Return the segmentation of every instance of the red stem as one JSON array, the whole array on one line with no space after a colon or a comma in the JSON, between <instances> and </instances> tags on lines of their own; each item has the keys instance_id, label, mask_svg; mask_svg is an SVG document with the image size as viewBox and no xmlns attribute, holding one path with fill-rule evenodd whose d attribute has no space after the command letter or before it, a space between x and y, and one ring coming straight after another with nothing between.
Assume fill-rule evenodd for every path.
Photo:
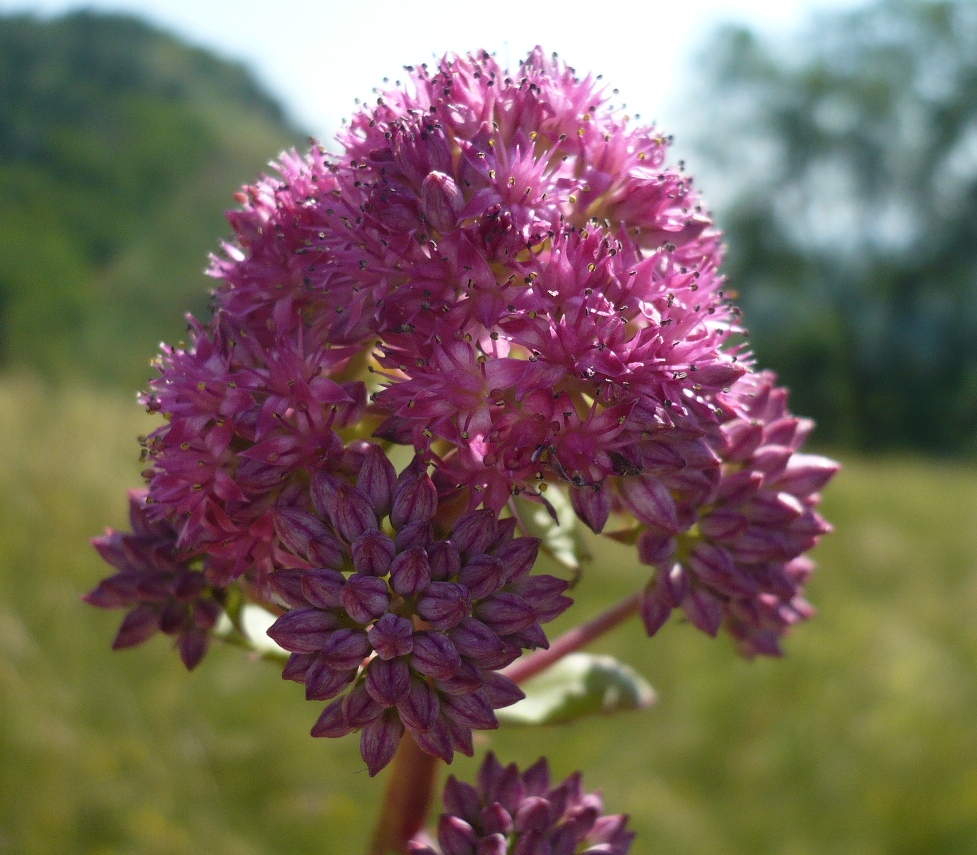
<instances>
[{"instance_id":1,"label":"red stem","mask_svg":"<svg viewBox=\"0 0 977 855\"><path fill-rule=\"evenodd\" d=\"M422 751L408 731L404 733L393 759L378 822L369 850L369 855L406 855L408 842L423 826L429 813L436 783L438 758Z\"/></svg>"},{"instance_id":2,"label":"red stem","mask_svg":"<svg viewBox=\"0 0 977 855\"><path fill-rule=\"evenodd\" d=\"M572 629L553 641L548 649L543 649L522 657L500 672L519 685L544 670L568 654L577 651L637 613L640 605L641 592L626 598L586 623Z\"/></svg>"}]
</instances>

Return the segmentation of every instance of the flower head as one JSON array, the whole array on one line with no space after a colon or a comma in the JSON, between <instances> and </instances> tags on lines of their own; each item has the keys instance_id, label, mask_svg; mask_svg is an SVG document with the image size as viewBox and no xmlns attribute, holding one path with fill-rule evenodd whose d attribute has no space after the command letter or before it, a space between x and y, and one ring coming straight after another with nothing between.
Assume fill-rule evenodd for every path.
<instances>
[{"instance_id":1,"label":"flower head","mask_svg":"<svg viewBox=\"0 0 977 855\"><path fill-rule=\"evenodd\" d=\"M412 855L467 855L478 852L493 855L574 855L578 853L625 855L630 849L634 834L626 829L627 816L603 814L603 802L597 793L584 793L579 773L575 773L556 786L552 786L547 761L542 759L521 774L514 764L504 767L490 752L479 771L477 787L461 782L453 776L449 777L443 796L445 812L439 820L437 848L418 836L411 844Z\"/></svg>"},{"instance_id":2,"label":"flower head","mask_svg":"<svg viewBox=\"0 0 977 855\"><path fill-rule=\"evenodd\" d=\"M548 646L540 625L561 613L571 602L563 593L568 583L550 576L530 574L539 546L534 538L514 537L515 519L498 520L491 510L471 511L449 521L439 516L438 493L420 457L398 476L384 454L376 446L367 453L354 485L326 473L315 476L312 486L318 516L294 512L280 533L285 542L314 535L327 562L317 569L278 570L269 577L269 586L288 609L269 630L269 635L292 654L282 676L304 683L308 699L331 700L312 730L313 736L339 736L361 730L361 750L372 775L388 763L406 728L425 751L450 761L456 749L471 754L471 730L498 727L493 710L518 700L523 693L497 671L515 660L524 649Z\"/></svg>"}]
</instances>

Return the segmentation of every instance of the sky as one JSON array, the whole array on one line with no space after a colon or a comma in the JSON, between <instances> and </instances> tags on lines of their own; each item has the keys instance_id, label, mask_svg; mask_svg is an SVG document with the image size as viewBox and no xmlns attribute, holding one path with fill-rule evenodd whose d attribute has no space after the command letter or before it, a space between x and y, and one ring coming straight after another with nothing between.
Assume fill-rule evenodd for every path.
<instances>
[{"instance_id":1,"label":"sky","mask_svg":"<svg viewBox=\"0 0 977 855\"><path fill-rule=\"evenodd\" d=\"M541 3L465 0L365 0L350 2L303 0L90 0L84 3L61 0L0 0L0 12L30 12L46 16L78 8L135 13L226 57L244 62L271 93L279 99L297 126L326 141L353 110L356 98L369 99L374 88L403 77L403 66L429 61L447 52L460 53L483 48L495 53L504 64L513 66L538 43L548 52L556 51L580 73L602 74L609 88L618 88L629 113L666 126L669 111L674 109L693 58L708 32L721 21L736 21L774 34L802 23L812 12L859 5L858 0L616 0L561 0Z\"/></svg>"}]
</instances>

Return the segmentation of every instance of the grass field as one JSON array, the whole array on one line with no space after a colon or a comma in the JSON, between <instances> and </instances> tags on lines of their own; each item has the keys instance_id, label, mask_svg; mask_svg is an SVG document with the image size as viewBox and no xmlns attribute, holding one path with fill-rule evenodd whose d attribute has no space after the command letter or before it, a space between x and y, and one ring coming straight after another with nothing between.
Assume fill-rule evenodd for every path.
<instances>
[{"instance_id":1,"label":"grass field","mask_svg":"<svg viewBox=\"0 0 977 855\"><path fill-rule=\"evenodd\" d=\"M825 496L825 513L838 529L817 552L820 568L809 593L821 614L790 639L784 660L742 663L724 641L711 641L687 626L671 623L653 642L627 626L597 648L623 657L652 681L661 696L657 708L611 720L589 720L568 728L498 732L481 739L504 759L527 763L547 753L559 775L583 768L585 785L602 790L609 809L630 812L639 837L632 852L660 855L824 855L970 855L977 845L977 467L910 460L851 460ZM188 676L164 639L118 654L108 650L120 616L84 606L78 598L108 572L87 544L106 525L125 526L125 488L139 484L135 436L152 426L131 401L84 391L51 393L22 378L0 381L0 853L114 855L353 855L364 850L383 780L367 777L354 740L312 740L307 734L320 709L266 663L250 661L237 650L217 648ZM595 543L596 562L579 589L580 613L588 616L630 591L642 577L625 552ZM465 777L475 764L463 758L454 771Z\"/></svg>"}]
</instances>

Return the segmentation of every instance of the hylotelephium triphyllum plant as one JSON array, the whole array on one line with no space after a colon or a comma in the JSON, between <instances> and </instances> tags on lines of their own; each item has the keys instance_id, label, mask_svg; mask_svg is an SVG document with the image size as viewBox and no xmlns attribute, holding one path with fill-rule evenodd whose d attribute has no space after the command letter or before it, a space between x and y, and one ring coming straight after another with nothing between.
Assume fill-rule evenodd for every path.
<instances>
[{"instance_id":1,"label":"hylotelephium triphyllum plant","mask_svg":"<svg viewBox=\"0 0 977 855\"><path fill-rule=\"evenodd\" d=\"M287 679L304 683L307 698L324 704L312 736L357 734L371 776L395 761L371 850L452 855L626 853L634 836L572 777L553 787L545 760L522 772L487 756L476 787L449 778L436 842L423 831L440 760L473 753L472 731L498 727L497 711L522 699L520 684L633 615L654 635L676 609L708 635L727 632L745 656L778 655L785 632L813 612L802 592L814 565L803 555L830 528L814 509L837 463L799 451L812 423L789 414L786 391L754 365L736 309L722 290L721 238L686 174L665 162L670 139L619 114L599 84L537 49L511 74L485 53L409 69L412 87L385 92L338 135L343 153L284 153L271 176L243 189L229 219L236 235L211 262L215 305L209 322L191 319L189 345L164 348L143 403L166 421L145 440L147 487L130 498L132 532L110 531L94 545L116 571L84 598L94 606L129 609L113 647L137 645L158 631L172 636L188 669L199 663L212 636L262 647L245 626L248 609L265 608ZM633 547L642 566L633 596L549 644L542 625L571 607L569 580L532 571L541 548L574 565L565 534L574 518Z\"/></svg>"}]
</instances>

